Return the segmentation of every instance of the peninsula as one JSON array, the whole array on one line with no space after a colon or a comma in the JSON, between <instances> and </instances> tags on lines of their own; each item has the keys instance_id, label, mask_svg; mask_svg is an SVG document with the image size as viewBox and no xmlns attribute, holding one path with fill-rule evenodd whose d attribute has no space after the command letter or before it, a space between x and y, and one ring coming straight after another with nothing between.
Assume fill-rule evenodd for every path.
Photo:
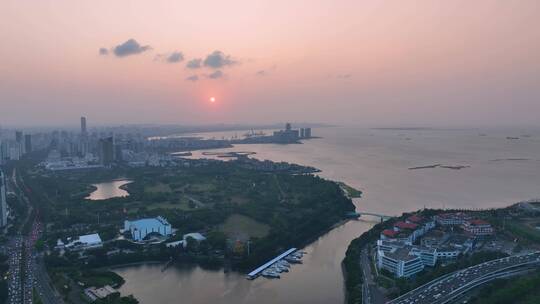
<instances>
[{"instance_id":1,"label":"peninsula","mask_svg":"<svg viewBox=\"0 0 540 304\"><path fill-rule=\"evenodd\" d=\"M533 303L540 295L536 287L540 280L540 233L538 227L540 220L540 200L518 203L506 208L475 211L469 210L440 210L426 209L396 217L376 225L371 229L352 241L348 248L343 264L346 284L347 303L391 303L395 304L416 303L498 303Z\"/></svg>"},{"instance_id":2,"label":"peninsula","mask_svg":"<svg viewBox=\"0 0 540 304\"><path fill-rule=\"evenodd\" d=\"M348 186L344 192L343 185L312 175L317 169L293 164L254 160L242 156L232 161L175 159L160 167L137 167L118 165L107 169L54 171L39 166L31 159L20 161L17 167L26 186L30 199L46 229L38 241L46 269L55 287L63 296L74 301L84 293L88 297L101 291L115 291L123 281L108 270L117 265L160 261L167 267L184 264L196 264L208 268L219 268L246 273L288 249L295 247L300 248L338 224L349 219L354 206L347 194L360 195ZM107 190L113 194L102 199L90 199L89 193L118 184L128 195L114 195L119 190ZM137 301L122 295L119 301Z\"/></svg>"}]
</instances>

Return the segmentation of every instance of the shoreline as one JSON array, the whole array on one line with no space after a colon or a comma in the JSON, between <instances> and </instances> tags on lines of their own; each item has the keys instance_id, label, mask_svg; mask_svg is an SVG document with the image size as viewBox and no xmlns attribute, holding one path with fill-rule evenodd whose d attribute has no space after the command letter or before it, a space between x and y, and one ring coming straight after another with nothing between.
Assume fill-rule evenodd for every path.
<instances>
[{"instance_id":1,"label":"shoreline","mask_svg":"<svg viewBox=\"0 0 540 304\"><path fill-rule=\"evenodd\" d=\"M139 266L148 264L152 265L153 264L162 264L167 263L167 261L151 260L147 260L149 261L144 261L128 263L118 264L96 268L98 270L108 270L113 271L114 269L128 267L135 266Z\"/></svg>"},{"instance_id":2,"label":"shoreline","mask_svg":"<svg viewBox=\"0 0 540 304\"><path fill-rule=\"evenodd\" d=\"M348 222L354 219L350 218L347 218L340 221L325 229L318 234L303 242L298 245L298 250L304 249L305 247L310 245L316 241L321 237L325 235L331 231L339 227L344 225ZM116 264L94 268L97 270L109 270L114 271L112 270L125 267L138 266L149 264L165 264L170 261L149 260L145 261L134 262L130 263ZM183 263L180 265L195 265L201 267L200 263ZM231 270L241 274L245 274L241 271ZM221 266L217 269L221 270L226 268L225 267Z\"/></svg>"}]
</instances>

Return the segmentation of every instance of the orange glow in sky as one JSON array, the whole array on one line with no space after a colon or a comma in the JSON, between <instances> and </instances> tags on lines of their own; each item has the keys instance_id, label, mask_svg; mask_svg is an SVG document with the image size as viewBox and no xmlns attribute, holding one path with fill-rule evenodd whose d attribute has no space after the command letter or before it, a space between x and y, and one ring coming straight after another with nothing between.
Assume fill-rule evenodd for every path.
<instances>
[{"instance_id":1,"label":"orange glow in sky","mask_svg":"<svg viewBox=\"0 0 540 304\"><path fill-rule=\"evenodd\" d=\"M540 99L540 1L536 0L467 0L363 1L285 0L187 1L156 0L151 2L123 0L74 1L70 0L41 1L0 0L0 41L10 47L0 47L0 125L37 124L77 124L77 118L84 113L94 124L137 123L272 123L284 121L324 122L329 124L402 125L426 125L455 126L502 123L539 125Z\"/></svg>"}]
</instances>

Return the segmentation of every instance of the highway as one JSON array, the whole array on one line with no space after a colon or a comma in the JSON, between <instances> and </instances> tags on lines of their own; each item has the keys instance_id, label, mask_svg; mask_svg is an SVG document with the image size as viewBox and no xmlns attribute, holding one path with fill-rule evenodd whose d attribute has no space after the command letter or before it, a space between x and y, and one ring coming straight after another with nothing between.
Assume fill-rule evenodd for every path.
<instances>
[{"instance_id":1,"label":"highway","mask_svg":"<svg viewBox=\"0 0 540 304\"><path fill-rule=\"evenodd\" d=\"M10 276L10 282L15 288L9 288L9 304L32 304L34 287L36 289L40 298L44 304L62 304L63 302L60 296L51 287L50 280L42 263L37 263L37 254L35 250L35 244L41 235L42 231L41 223L39 220L39 214L33 217L31 216L33 207L25 193L29 190L21 177L14 168L12 176L12 183L20 200L24 202L28 208L27 216L22 223L32 222L32 226L28 235L23 235L19 229L18 236L14 240L11 247L10 264L13 260L14 265L10 265L10 269L17 270ZM24 223L21 228L25 226Z\"/></svg>"},{"instance_id":2,"label":"highway","mask_svg":"<svg viewBox=\"0 0 540 304\"><path fill-rule=\"evenodd\" d=\"M36 265L35 270L36 282L36 289L41 299L44 304L62 304L64 303L61 297L52 287L48 274L42 261L38 260L35 264Z\"/></svg>"},{"instance_id":3,"label":"highway","mask_svg":"<svg viewBox=\"0 0 540 304\"><path fill-rule=\"evenodd\" d=\"M387 303L390 304L444 304L448 303L474 288L497 278L507 277L512 275L519 274L540 266L540 251L528 254L511 256L486 262L473 266L442 276L407 293Z\"/></svg>"},{"instance_id":4,"label":"highway","mask_svg":"<svg viewBox=\"0 0 540 304\"><path fill-rule=\"evenodd\" d=\"M22 246L23 240L21 236L17 236L9 240L8 244L8 249L6 253L8 254L8 261L10 269L8 276L8 303L13 304L17 304L22 303L23 296L22 291L21 267L22 255Z\"/></svg>"}]
</instances>

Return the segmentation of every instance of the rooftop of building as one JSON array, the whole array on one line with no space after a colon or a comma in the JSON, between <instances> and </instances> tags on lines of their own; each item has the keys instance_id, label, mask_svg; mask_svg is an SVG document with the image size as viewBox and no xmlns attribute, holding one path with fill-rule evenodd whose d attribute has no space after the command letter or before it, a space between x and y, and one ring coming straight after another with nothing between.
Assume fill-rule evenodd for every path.
<instances>
[{"instance_id":1,"label":"rooftop of building","mask_svg":"<svg viewBox=\"0 0 540 304\"><path fill-rule=\"evenodd\" d=\"M160 216L153 218L147 218L139 219L131 221L128 221L130 226L134 226L134 228L139 229L141 229L147 227L153 227L161 225L165 225L166 226L170 225L166 219Z\"/></svg>"},{"instance_id":2,"label":"rooftop of building","mask_svg":"<svg viewBox=\"0 0 540 304\"><path fill-rule=\"evenodd\" d=\"M79 236L79 240L81 243L88 244L93 244L102 243L102 241L99 235L100 234L95 233L93 234Z\"/></svg>"},{"instance_id":3,"label":"rooftop of building","mask_svg":"<svg viewBox=\"0 0 540 304\"><path fill-rule=\"evenodd\" d=\"M423 246L413 245L411 249L412 251L414 250L424 252L435 254L436 250L437 249L428 247Z\"/></svg>"},{"instance_id":4,"label":"rooftop of building","mask_svg":"<svg viewBox=\"0 0 540 304\"><path fill-rule=\"evenodd\" d=\"M404 222L402 221L398 221L394 226L399 228L400 229L406 229L415 230L418 226L417 224Z\"/></svg>"},{"instance_id":5,"label":"rooftop of building","mask_svg":"<svg viewBox=\"0 0 540 304\"><path fill-rule=\"evenodd\" d=\"M419 224L425 223L427 220L427 219L419 215L415 214L411 216L409 216L406 220L409 222Z\"/></svg>"},{"instance_id":6,"label":"rooftop of building","mask_svg":"<svg viewBox=\"0 0 540 304\"><path fill-rule=\"evenodd\" d=\"M382 234L388 237L395 237L399 232L392 229L386 229L382 231Z\"/></svg>"},{"instance_id":7,"label":"rooftop of building","mask_svg":"<svg viewBox=\"0 0 540 304\"><path fill-rule=\"evenodd\" d=\"M406 247L396 248L396 249L389 252L384 253L384 255L390 258L397 260L405 261L410 261L418 258L419 257L411 253L411 251L413 247L411 246L404 246Z\"/></svg>"},{"instance_id":8,"label":"rooftop of building","mask_svg":"<svg viewBox=\"0 0 540 304\"><path fill-rule=\"evenodd\" d=\"M480 219L476 219L468 221L468 224L472 226L490 226L490 223L484 220Z\"/></svg>"},{"instance_id":9,"label":"rooftop of building","mask_svg":"<svg viewBox=\"0 0 540 304\"><path fill-rule=\"evenodd\" d=\"M469 217L471 216L466 213L462 212L450 212L448 213L442 213L437 215L438 218L447 219L468 218L471 218Z\"/></svg>"}]
</instances>

